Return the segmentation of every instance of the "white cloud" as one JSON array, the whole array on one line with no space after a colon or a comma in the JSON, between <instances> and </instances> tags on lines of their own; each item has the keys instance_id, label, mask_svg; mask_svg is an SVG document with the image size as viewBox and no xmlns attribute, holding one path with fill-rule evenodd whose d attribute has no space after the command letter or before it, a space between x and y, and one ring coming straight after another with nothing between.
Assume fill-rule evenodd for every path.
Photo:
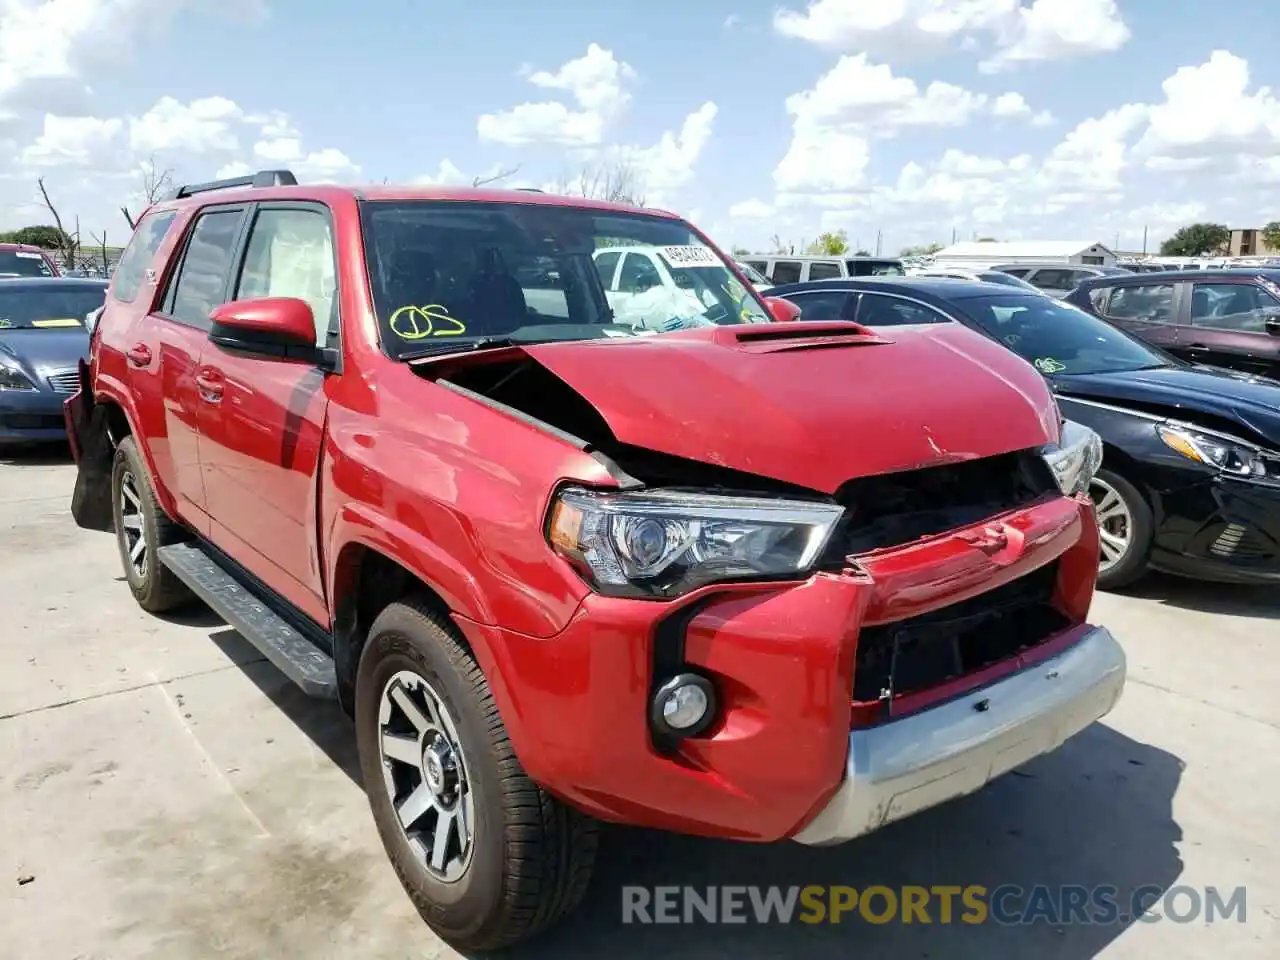
<instances>
[{"instance_id":1,"label":"white cloud","mask_svg":"<svg viewBox=\"0 0 1280 960\"><path fill-rule=\"evenodd\" d=\"M664 203L670 192L687 184L692 179L696 165L711 136L718 106L709 100L685 118L679 132L665 131L655 145L643 148L622 148L621 157L634 168L642 181L647 201L653 203Z\"/></svg>"},{"instance_id":2,"label":"white cloud","mask_svg":"<svg viewBox=\"0 0 1280 960\"><path fill-rule=\"evenodd\" d=\"M728 212L730 217L734 219L749 220L768 220L776 214L776 206L754 198L753 198L730 205Z\"/></svg>"},{"instance_id":3,"label":"white cloud","mask_svg":"<svg viewBox=\"0 0 1280 960\"><path fill-rule=\"evenodd\" d=\"M1062 60L1093 54L1113 52L1121 48L1131 38L1131 32L1122 19L1115 0L1036 0L1028 7L1019 6L1012 42L979 66L985 72L997 72L1026 62Z\"/></svg>"},{"instance_id":4,"label":"white cloud","mask_svg":"<svg viewBox=\"0 0 1280 960\"><path fill-rule=\"evenodd\" d=\"M260 17L264 11L263 0L5 0L0 6L0 104L21 108L71 112L70 108L87 108L89 92L85 76L96 69L111 69L132 56L135 41L143 36L155 36L168 27L171 20L184 10L193 9L234 17Z\"/></svg>"},{"instance_id":5,"label":"white cloud","mask_svg":"<svg viewBox=\"0 0 1280 960\"><path fill-rule=\"evenodd\" d=\"M1226 156L1233 158L1241 155L1270 156L1280 151L1280 101L1266 86L1249 93L1250 73L1248 62L1226 51L1217 50L1201 65L1181 67L1162 83L1165 101L1150 108L1147 127L1137 148L1144 155L1176 162Z\"/></svg>"},{"instance_id":6,"label":"white cloud","mask_svg":"<svg viewBox=\"0 0 1280 960\"><path fill-rule=\"evenodd\" d=\"M951 127L965 124L987 105L987 97L948 83L934 81L922 90L912 78L895 76L890 67L870 62L865 54L843 57L809 89L788 97L785 109L794 117L792 142L774 172L775 187L782 192L815 193L857 190L861 185L870 160L870 139L891 137L911 127Z\"/></svg>"},{"instance_id":7,"label":"white cloud","mask_svg":"<svg viewBox=\"0 0 1280 960\"><path fill-rule=\"evenodd\" d=\"M540 142L572 146L596 146L603 141L608 127L624 110L631 96L625 88L635 77L635 72L629 65L616 59L611 51L592 42L583 56L567 62L554 72L534 71L527 74L527 81L539 88L567 93L575 104L576 109L558 101L525 102L505 112L481 114L477 122L477 132L480 140L511 145L522 145Z\"/></svg>"},{"instance_id":8,"label":"white cloud","mask_svg":"<svg viewBox=\"0 0 1280 960\"><path fill-rule=\"evenodd\" d=\"M998 117L1028 120L1034 126L1046 126L1051 125L1056 121L1053 115L1049 110L1034 111L1024 97L1019 92L1008 92L997 97L992 105L992 114Z\"/></svg>"},{"instance_id":9,"label":"white cloud","mask_svg":"<svg viewBox=\"0 0 1280 960\"><path fill-rule=\"evenodd\" d=\"M982 67L990 73L1021 63L1038 60L1058 60L1116 50L1128 40L1129 33L1113 0L1033 0L1028 5L1016 0L877 0L811 0L803 11L785 7L774 14L774 27L780 34L840 52L874 50L878 58L891 61L901 57L948 50L994 49Z\"/></svg>"},{"instance_id":10,"label":"white cloud","mask_svg":"<svg viewBox=\"0 0 1280 960\"><path fill-rule=\"evenodd\" d=\"M92 117L63 117L45 114L42 131L35 141L22 151L19 159L22 164L32 167L46 167L85 166L101 161L106 153L114 146L125 125L119 118L103 119Z\"/></svg>"},{"instance_id":11,"label":"white cloud","mask_svg":"<svg viewBox=\"0 0 1280 960\"><path fill-rule=\"evenodd\" d=\"M201 153L238 150L239 142L235 128L245 117L241 108L229 99L220 96L200 98L185 104L167 96L162 98L142 116L129 118L129 145L140 154Z\"/></svg>"},{"instance_id":12,"label":"white cloud","mask_svg":"<svg viewBox=\"0 0 1280 960\"><path fill-rule=\"evenodd\" d=\"M447 159L443 159L440 163L435 173L427 173L414 178L412 182L416 184L425 185L451 186L458 185L468 185L472 182L472 178L465 175L457 166Z\"/></svg>"}]
</instances>

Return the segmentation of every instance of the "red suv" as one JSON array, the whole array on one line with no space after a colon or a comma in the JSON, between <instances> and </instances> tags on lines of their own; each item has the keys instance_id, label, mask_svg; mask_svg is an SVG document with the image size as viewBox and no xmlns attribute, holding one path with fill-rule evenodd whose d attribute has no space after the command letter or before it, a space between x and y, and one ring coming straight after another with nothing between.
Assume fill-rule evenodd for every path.
<instances>
[{"instance_id":1,"label":"red suv","mask_svg":"<svg viewBox=\"0 0 1280 960\"><path fill-rule=\"evenodd\" d=\"M334 698L352 715L372 814L401 881L429 925L458 948L488 949L521 941L573 909L593 865L599 819L740 840L835 844L959 795L1060 743L1112 709L1125 683L1125 656L1107 630L1086 623L1098 566L1098 536L1086 488L1101 455L1095 434L1062 420L1042 377L1020 358L956 323L877 334L850 322L794 322L795 307L761 298L706 236L672 213L532 192L298 185L286 171L186 188L147 211L120 262L68 415L79 467L72 512L82 527L115 531L129 588L149 612L201 598L311 695ZM650 250L681 282L606 292L593 259L600 247Z\"/></svg>"}]
</instances>

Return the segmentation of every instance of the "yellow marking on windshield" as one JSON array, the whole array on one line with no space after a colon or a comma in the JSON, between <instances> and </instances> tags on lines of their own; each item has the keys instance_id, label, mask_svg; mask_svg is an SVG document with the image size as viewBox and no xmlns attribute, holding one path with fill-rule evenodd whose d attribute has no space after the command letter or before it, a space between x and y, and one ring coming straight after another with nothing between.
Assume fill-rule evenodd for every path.
<instances>
[{"instance_id":1,"label":"yellow marking on windshield","mask_svg":"<svg viewBox=\"0 0 1280 960\"><path fill-rule=\"evenodd\" d=\"M409 305L403 306L392 313L388 321L389 328L399 338L408 341L416 341L435 336L451 336L465 334L467 329L464 323L448 314L448 310L444 305L432 304L423 306ZM451 325L444 328L437 328L436 323Z\"/></svg>"},{"instance_id":2,"label":"yellow marking on windshield","mask_svg":"<svg viewBox=\"0 0 1280 960\"><path fill-rule=\"evenodd\" d=\"M31 326L41 328L57 328L78 327L83 326L81 322L73 318L55 318L53 319L33 320Z\"/></svg>"}]
</instances>

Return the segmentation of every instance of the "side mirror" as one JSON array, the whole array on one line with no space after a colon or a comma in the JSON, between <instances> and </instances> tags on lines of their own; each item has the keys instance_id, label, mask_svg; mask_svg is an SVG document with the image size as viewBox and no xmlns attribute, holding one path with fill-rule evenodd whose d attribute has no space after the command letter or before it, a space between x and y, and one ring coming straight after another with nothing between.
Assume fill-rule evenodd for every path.
<instances>
[{"instance_id":1,"label":"side mirror","mask_svg":"<svg viewBox=\"0 0 1280 960\"><path fill-rule=\"evenodd\" d=\"M304 300L287 297L268 297L229 302L216 307L210 314L212 325L207 338L215 345L225 351L269 359L314 361L320 356L315 342L316 336L313 312Z\"/></svg>"},{"instance_id":2,"label":"side mirror","mask_svg":"<svg viewBox=\"0 0 1280 960\"><path fill-rule=\"evenodd\" d=\"M764 302L774 320L778 322L789 322L797 320L800 316L802 310L792 302L781 297L765 297Z\"/></svg>"}]
</instances>

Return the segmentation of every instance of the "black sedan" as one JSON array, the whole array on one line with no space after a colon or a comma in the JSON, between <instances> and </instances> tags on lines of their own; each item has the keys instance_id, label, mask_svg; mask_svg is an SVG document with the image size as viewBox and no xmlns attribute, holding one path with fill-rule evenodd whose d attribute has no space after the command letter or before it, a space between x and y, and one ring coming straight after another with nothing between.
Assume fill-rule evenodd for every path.
<instances>
[{"instance_id":1,"label":"black sedan","mask_svg":"<svg viewBox=\"0 0 1280 960\"><path fill-rule=\"evenodd\" d=\"M768 292L796 303L804 320L848 320L874 327L960 322L998 341L1033 364L1049 381L1065 417L1093 428L1104 440L1104 463L1092 486L1102 542L1098 585L1110 589L1130 584L1150 569L1223 582L1280 582L1280 382L1184 362L1073 306L1046 297L986 283L946 279L835 280L777 286Z\"/></svg>"},{"instance_id":2,"label":"black sedan","mask_svg":"<svg viewBox=\"0 0 1280 960\"><path fill-rule=\"evenodd\" d=\"M21 279L0 279L0 446L66 439L63 401L78 388L78 361L88 355L89 336L84 318L104 304L106 281L74 278L25 278Z\"/></svg>"}]
</instances>

